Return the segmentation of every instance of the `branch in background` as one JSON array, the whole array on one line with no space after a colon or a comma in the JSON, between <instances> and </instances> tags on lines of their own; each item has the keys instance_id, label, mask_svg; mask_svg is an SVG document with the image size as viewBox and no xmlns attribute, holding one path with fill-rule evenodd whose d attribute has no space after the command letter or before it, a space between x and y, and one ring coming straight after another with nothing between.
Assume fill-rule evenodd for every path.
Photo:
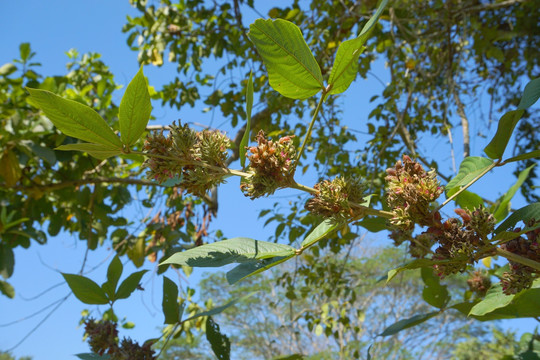
<instances>
[{"instance_id":1,"label":"branch in background","mask_svg":"<svg viewBox=\"0 0 540 360\"><path fill-rule=\"evenodd\" d=\"M457 112L460 117L461 121L463 136L463 158L470 156L470 143L469 126L469 122L466 116L464 109L464 105L461 101L459 95L456 90L455 83L453 79L451 79L451 91L455 100L457 108Z\"/></svg>"},{"instance_id":2,"label":"branch in background","mask_svg":"<svg viewBox=\"0 0 540 360\"><path fill-rule=\"evenodd\" d=\"M131 185L135 185L158 186L165 187L165 186L152 181L139 179L127 178L118 178L114 177L110 178L100 177L91 178L76 180L67 181L58 183L54 183L41 185L25 186L15 186L10 188L12 189L22 191L38 190L41 191L52 191L61 189L69 187L75 187L88 184L117 183Z\"/></svg>"}]
</instances>

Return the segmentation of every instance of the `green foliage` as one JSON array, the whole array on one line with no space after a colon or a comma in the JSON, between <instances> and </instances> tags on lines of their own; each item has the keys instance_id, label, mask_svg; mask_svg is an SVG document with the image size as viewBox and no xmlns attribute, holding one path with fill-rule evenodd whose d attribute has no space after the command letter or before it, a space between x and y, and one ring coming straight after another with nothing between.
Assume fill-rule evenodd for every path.
<instances>
[{"instance_id":1,"label":"green foliage","mask_svg":"<svg viewBox=\"0 0 540 360\"><path fill-rule=\"evenodd\" d=\"M178 303L178 288L176 284L171 280L165 276L163 278L163 293L162 308L165 319L164 324L175 324L182 320L181 319L180 307Z\"/></svg>"},{"instance_id":2,"label":"green foliage","mask_svg":"<svg viewBox=\"0 0 540 360\"><path fill-rule=\"evenodd\" d=\"M72 274L67 274L63 273L62 275L72 291L75 296L82 302L86 304L106 304L110 301L104 290L96 283L90 279L80 275Z\"/></svg>"},{"instance_id":3,"label":"green foliage","mask_svg":"<svg viewBox=\"0 0 540 360\"><path fill-rule=\"evenodd\" d=\"M110 148L121 149L122 144L113 131L96 111L85 105L72 100L65 99L45 90L26 88L30 95L28 101L33 105L40 108L60 131L70 136L92 143L104 145Z\"/></svg>"},{"instance_id":4,"label":"green foliage","mask_svg":"<svg viewBox=\"0 0 540 360\"><path fill-rule=\"evenodd\" d=\"M432 312L424 314L418 314L410 318L401 320L393 324L384 330L379 336L388 336L393 335L405 329L415 326L424 322L430 319L439 314L439 312Z\"/></svg>"},{"instance_id":5,"label":"green foliage","mask_svg":"<svg viewBox=\"0 0 540 360\"><path fill-rule=\"evenodd\" d=\"M464 185L467 184L492 166L493 161L489 159L481 157L468 157L463 160L461 164L457 175L446 185L445 190L448 196L452 195Z\"/></svg>"},{"instance_id":6,"label":"green foliage","mask_svg":"<svg viewBox=\"0 0 540 360\"><path fill-rule=\"evenodd\" d=\"M119 115L118 113L121 140L123 144L129 148L132 145L139 139L144 131L149 120L152 108L148 88L148 84L141 67L139 71L131 81L127 87L119 107Z\"/></svg>"},{"instance_id":7,"label":"green foliage","mask_svg":"<svg viewBox=\"0 0 540 360\"><path fill-rule=\"evenodd\" d=\"M330 95L335 94L339 94L347 90L354 79L355 79L358 72L357 66L359 58L366 46L364 46L383 11L388 4L388 0L382 0L376 12L364 26L358 37L354 39L348 40L340 44L337 51L328 82L332 89L327 93Z\"/></svg>"},{"instance_id":8,"label":"green foliage","mask_svg":"<svg viewBox=\"0 0 540 360\"><path fill-rule=\"evenodd\" d=\"M295 254L295 249L291 246L266 242L247 238L234 238L214 243L201 246L175 254L161 263L161 265L169 264L184 265L195 267L218 267L232 263L240 263L247 262L258 259L264 259L281 256L287 256Z\"/></svg>"},{"instance_id":9,"label":"green foliage","mask_svg":"<svg viewBox=\"0 0 540 360\"><path fill-rule=\"evenodd\" d=\"M281 19L273 20L257 19L250 27L250 31L248 35L257 48L259 54L264 60L268 73L269 81L272 88L284 96L296 99L306 99L325 89L320 68L315 58L306 43L299 28L290 22Z\"/></svg>"}]
</instances>

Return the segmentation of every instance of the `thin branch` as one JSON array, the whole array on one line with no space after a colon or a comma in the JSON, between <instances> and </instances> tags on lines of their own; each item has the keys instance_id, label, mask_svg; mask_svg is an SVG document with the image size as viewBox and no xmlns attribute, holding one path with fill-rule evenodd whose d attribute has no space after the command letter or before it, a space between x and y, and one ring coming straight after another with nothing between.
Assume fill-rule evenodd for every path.
<instances>
[{"instance_id":1,"label":"thin branch","mask_svg":"<svg viewBox=\"0 0 540 360\"><path fill-rule=\"evenodd\" d=\"M496 254L506 258L512 261L532 268L536 270L536 271L540 271L540 263L537 262L527 258L510 252L499 248L496 248Z\"/></svg>"}]
</instances>

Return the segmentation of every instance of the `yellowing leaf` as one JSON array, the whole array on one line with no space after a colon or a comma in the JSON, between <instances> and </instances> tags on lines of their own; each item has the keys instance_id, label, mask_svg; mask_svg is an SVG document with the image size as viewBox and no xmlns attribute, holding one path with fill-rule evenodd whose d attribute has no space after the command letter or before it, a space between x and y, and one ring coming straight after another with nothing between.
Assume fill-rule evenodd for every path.
<instances>
[{"instance_id":1,"label":"yellowing leaf","mask_svg":"<svg viewBox=\"0 0 540 360\"><path fill-rule=\"evenodd\" d=\"M158 50L154 48L152 53L151 60L152 65L159 66L163 65L163 59L161 54Z\"/></svg>"},{"instance_id":2,"label":"yellowing leaf","mask_svg":"<svg viewBox=\"0 0 540 360\"><path fill-rule=\"evenodd\" d=\"M0 175L4 180L7 187L11 187L15 185L23 174L19 165L18 159L14 152L10 150L5 150L0 159Z\"/></svg>"},{"instance_id":3,"label":"yellowing leaf","mask_svg":"<svg viewBox=\"0 0 540 360\"><path fill-rule=\"evenodd\" d=\"M487 258L483 258L482 261L483 265L487 268L490 268L491 266L491 262L492 258L490 257L485 257Z\"/></svg>"}]
</instances>

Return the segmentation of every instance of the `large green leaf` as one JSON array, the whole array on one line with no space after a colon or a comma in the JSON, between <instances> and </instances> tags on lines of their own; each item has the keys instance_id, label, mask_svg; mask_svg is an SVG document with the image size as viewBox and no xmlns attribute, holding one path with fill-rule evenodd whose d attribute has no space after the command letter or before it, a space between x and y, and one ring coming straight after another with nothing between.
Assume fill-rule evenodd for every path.
<instances>
[{"instance_id":1,"label":"large green leaf","mask_svg":"<svg viewBox=\"0 0 540 360\"><path fill-rule=\"evenodd\" d=\"M143 270L132 273L126 279L124 279L118 288L115 297L116 300L128 298L131 294L138 287L142 277L148 270Z\"/></svg>"},{"instance_id":2,"label":"large green leaf","mask_svg":"<svg viewBox=\"0 0 540 360\"><path fill-rule=\"evenodd\" d=\"M455 200L456 204L460 207L464 209L467 209L472 210L481 206L484 204L484 200L478 195L472 192L466 190L462 192L455 198Z\"/></svg>"},{"instance_id":3,"label":"large green leaf","mask_svg":"<svg viewBox=\"0 0 540 360\"><path fill-rule=\"evenodd\" d=\"M246 88L246 113L247 119L246 128L243 136L239 146L239 152L241 167L245 169L246 151L246 147L248 143L250 138L251 126L251 116L253 101L253 91L254 93L253 86L252 73L251 71Z\"/></svg>"},{"instance_id":4,"label":"large green leaf","mask_svg":"<svg viewBox=\"0 0 540 360\"><path fill-rule=\"evenodd\" d=\"M110 146L116 148L122 148L122 143L105 121L95 110L83 104L71 100L65 99L45 90L26 88L30 95L29 102L33 105L41 109L56 127L65 134L91 143L96 143Z\"/></svg>"},{"instance_id":5,"label":"large green leaf","mask_svg":"<svg viewBox=\"0 0 540 360\"><path fill-rule=\"evenodd\" d=\"M415 259L397 268L388 271L386 281L387 283L391 280L399 273L403 271L425 267L430 267L437 263L438 262L430 259Z\"/></svg>"},{"instance_id":6,"label":"large green leaf","mask_svg":"<svg viewBox=\"0 0 540 360\"><path fill-rule=\"evenodd\" d=\"M221 333L220 328L218 324L214 322L211 316L209 316L206 321L205 328L206 337L210 344L212 349L218 360L230 360L230 350L231 346L229 338L225 335Z\"/></svg>"},{"instance_id":7,"label":"large green leaf","mask_svg":"<svg viewBox=\"0 0 540 360\"><path fill-rule=\"evenodd\" d=\"M518 232L516 232L510 229L510 231L504 231L496 232L496 236L492 237L491 241L503 241L505 242L518 237L529 232L537 229L540 228L540 223L538 223L532 226L526 226L523 228Z\"/></svg>"},{"instance_id":8,"label":"large green leaf","mask_svg":"<svg viewBox=\"0 0 540 360\"><path fill-rule=\"evenodd\" d=\"M102 160L103 159L121 154L123 149L107 145L98 144L90 143L79 143L77 144L73 144L61 145L54 150L71 151L79 151L86 152L92 156Z\"/></svg>"},{"instance_id":9,"label":"large green leaf","mask_svg":"<svg viewBox=\"0 0 540 360\"><path fill-rule=\"evenodd\" d=\"M152 108L147 81L143 73L143 68L141 67L135 76L128 85L120 103L119 110L119 122L121 141L129 147L138 140L144 131L149 120Z\"/></svg>"},{"instance_id":10,"label":"large green leaf","mask_svg":"<svg viewBox=\"0 0 540 360\"><path fill-rule=\"evenodd\" d=\"M226 277L229 284L233 284L247 277L260 273L269 269L293 257L295 255L290 255L288 256L275 257L264 259L260 259L240 264L231 270L227 272Z\"/></svg>"},{"instance_id":11,"label":"large green leaf","mask_svg":"<svg viewBox=\"0 0 540 360\"><path fill-rule=\"evenodd\" d=\"M493 161L489 159L482 157L466 157L462 162L459 169L458 174L454 178L450 180L445 189L448 197L450 196L458 190L460 189L460 187L467 184L476 177L492 165Z\"/></svg>"},{"instance_id":12,"label":"large green leaf","mask_svg":"<svg viewBox=\"0 0 540 360\"><path fill-rule=\"evenodd\" d=\"M344 92L350 85L355 78L358 71L358 60L360 55L364 49L364 45L368 38L372 30L387 4L389 0L383 0L380 4L376 12L365 25L357 38L345 41L339 46L330 75L328 82L332 87L329 94L338 94Z\"/></svg>"},{"instance_id":13,"label":"large green leaf","mask_svg":"<svg viewBox=\"0 0 540 360\"><path fill-rule=\"evenodd\" d=\"M250 25L249 37L256 47L266 66L269 77L269 82L273 89L285 96L296 99L305 99L314 95L325 88L320 68L304 39L299 28L290 22L282 19L270 20L257 19L254 23Z\"/></svg>"},{"instance_id":14,"label":"large green leaf","mask_svg":"<svg viewBox=\"0 0 540 360\"><path fill-rule=\"evenodd\" d=\"M508 218L495 229L495 234L499 234L501 232L509 229L515 226L518 222L522 221L525 223L532 219L540 219L540 202L530 204L517 210L511 214Z\"/></svg>"},{"instance_id":15,"label":"large green leaf","mask_svg":"<svg viewBox=\"0 0 540 360\"><path fill-rule=\"evenodd\" d=\"M86 304L107 304L109 300L104 290L96 283L90 279L80 275L72 274L68 274L62 273L62 275L68 284L74 295L82 302Z\"/></svg>"},{"instance_id":16,"label":"large green leaf","mask_svg":"<svg viewBox=\"0 0 540 360\"><path fill-rule=\"evenodd\" d=\"M165 317L164 324L177 324L180 320L180 308L178 302L178 289L177 285L173 281L166 277L163 277L163 292L162 307L163 313Z\"/></svg>"},{"instance_id":17,"label":"large green leaf","mask_svg":"<svg viewBox=\"0 0 540 360\"><path fill-rule=\"evenodd\" d=\"M218 267L232 263L240 263L249 262L258 259L263 259L275 257L295 255L295 249L291 246L267 242L246 238L239 237L197 247L181 252L175 253L160 264L168 264L185 265L193 267Z\"/></svg>"},{"instance_id":18,"label":"large green leaf","mask_svg":"<svg viewBox=\"0 0 540 360\"><path fill-rule=\"evenodd\" d=\"M114 301L115 297L116 288L120 277L123 271L123 266L118 256L119 255L114 256L114 257L109 265L107 272L107 280L101 287L112 301Z\"/></svg>"},{"instance_id":19,"label":"large green leaf","mask_svg":"<svg viewBox=\"0 0 540 360\"><path fill-rule=\"evenodd\" d=\"M335 222L330 219L327 219L322 222L302 241L301 246L303 248L307 247L320 240L327 236L335 230L340 224Z\"/></svg>"},{"instance_id":20,"label":"large green leaf","mask_svg":"<svg viewBox=\"0 0 540 360\"><path fill-rule=\"evenodd\" d=\"M509 304L513 299L515 295L505 295L502 291L501 283L497 283L490 288L487 293L483 300L478 303L470 310L469 315L482 316L495 310L504 307Z\"/></svg>"},{"instance_id":21,"label":"large green leaf","mask_svg":"<svg viewBox=\"0 0 540 360\"><path fill-rule=\"evenodd\" d=\"M432 267L422 267L421 270L421 275L425 285L422 294L424 300L429 304L435 307L440 309L444 308L450 299L448 290L446 285L441 285L439 277L434 274Z\"/></svg>"},{"instance_id":22,"label":"large green leaf","mask_svg":"<svg viewBox=\"0 0 540 360\"><path fill-rule=\"evenodd\" d=\"M428 320L439 314L440 312L436 311L425 314L419 314L407 319L401 320L395 323L384 330L379 336L388 336L393 335L397 333L402 330L415 326Z\"/></svg>"},{"instance_id":23,"label":"large green leaf","mask_svg":"<svg viewBox=\"0 0 540 360\"><path fill-rule=\"evenodd\" d=\"M111 358L111 356L107 354L101 355L93 353L78 353L80 354L75 354L79 359L86 360L110 360Z\"/></svg>"},{"instance_id":24,"label":"large green leaf","mask_svg":"<svg viewBox=\"0 0 540 360\"><path fill-rule=\"evenodd\" d=\"M509 141L511 137L513 131L517 123L521 118L525 110L514 110L506 113L501 117L498 123L497 131L493 138L488 145L484 148L484 152L492 159L500 159L503 155Z\"/></svg>"},{"instance_id":25,"label":"large green leaf","mask_svg":"<svg viewBox=\"0 0 540 360\"><path fill-rule=\"evenodd\" d=\"M517 109L504 114L499 121L496 133L488 145L484 148L484 152L492 159L500 159L503 155L514 129L525 110L534 104L540 97L540 77L529 82L524 89L523 94Z\"/></svg>"},{"instance_id":26,"label":"large green leaf","mask_svg":"<svg viewBox=\"0 0 540 360\"><path fill-rule=\"evenodd\" d=\"M511 200L522 185L528 177L531 170L536 164L534 164L529 167L525 169L520 173L516 182L503 196L500 200L500 202L492 213L496 220L496 222L502 221L508 214L510 210L511 206Z\"/></svg>"}]
</instances>

